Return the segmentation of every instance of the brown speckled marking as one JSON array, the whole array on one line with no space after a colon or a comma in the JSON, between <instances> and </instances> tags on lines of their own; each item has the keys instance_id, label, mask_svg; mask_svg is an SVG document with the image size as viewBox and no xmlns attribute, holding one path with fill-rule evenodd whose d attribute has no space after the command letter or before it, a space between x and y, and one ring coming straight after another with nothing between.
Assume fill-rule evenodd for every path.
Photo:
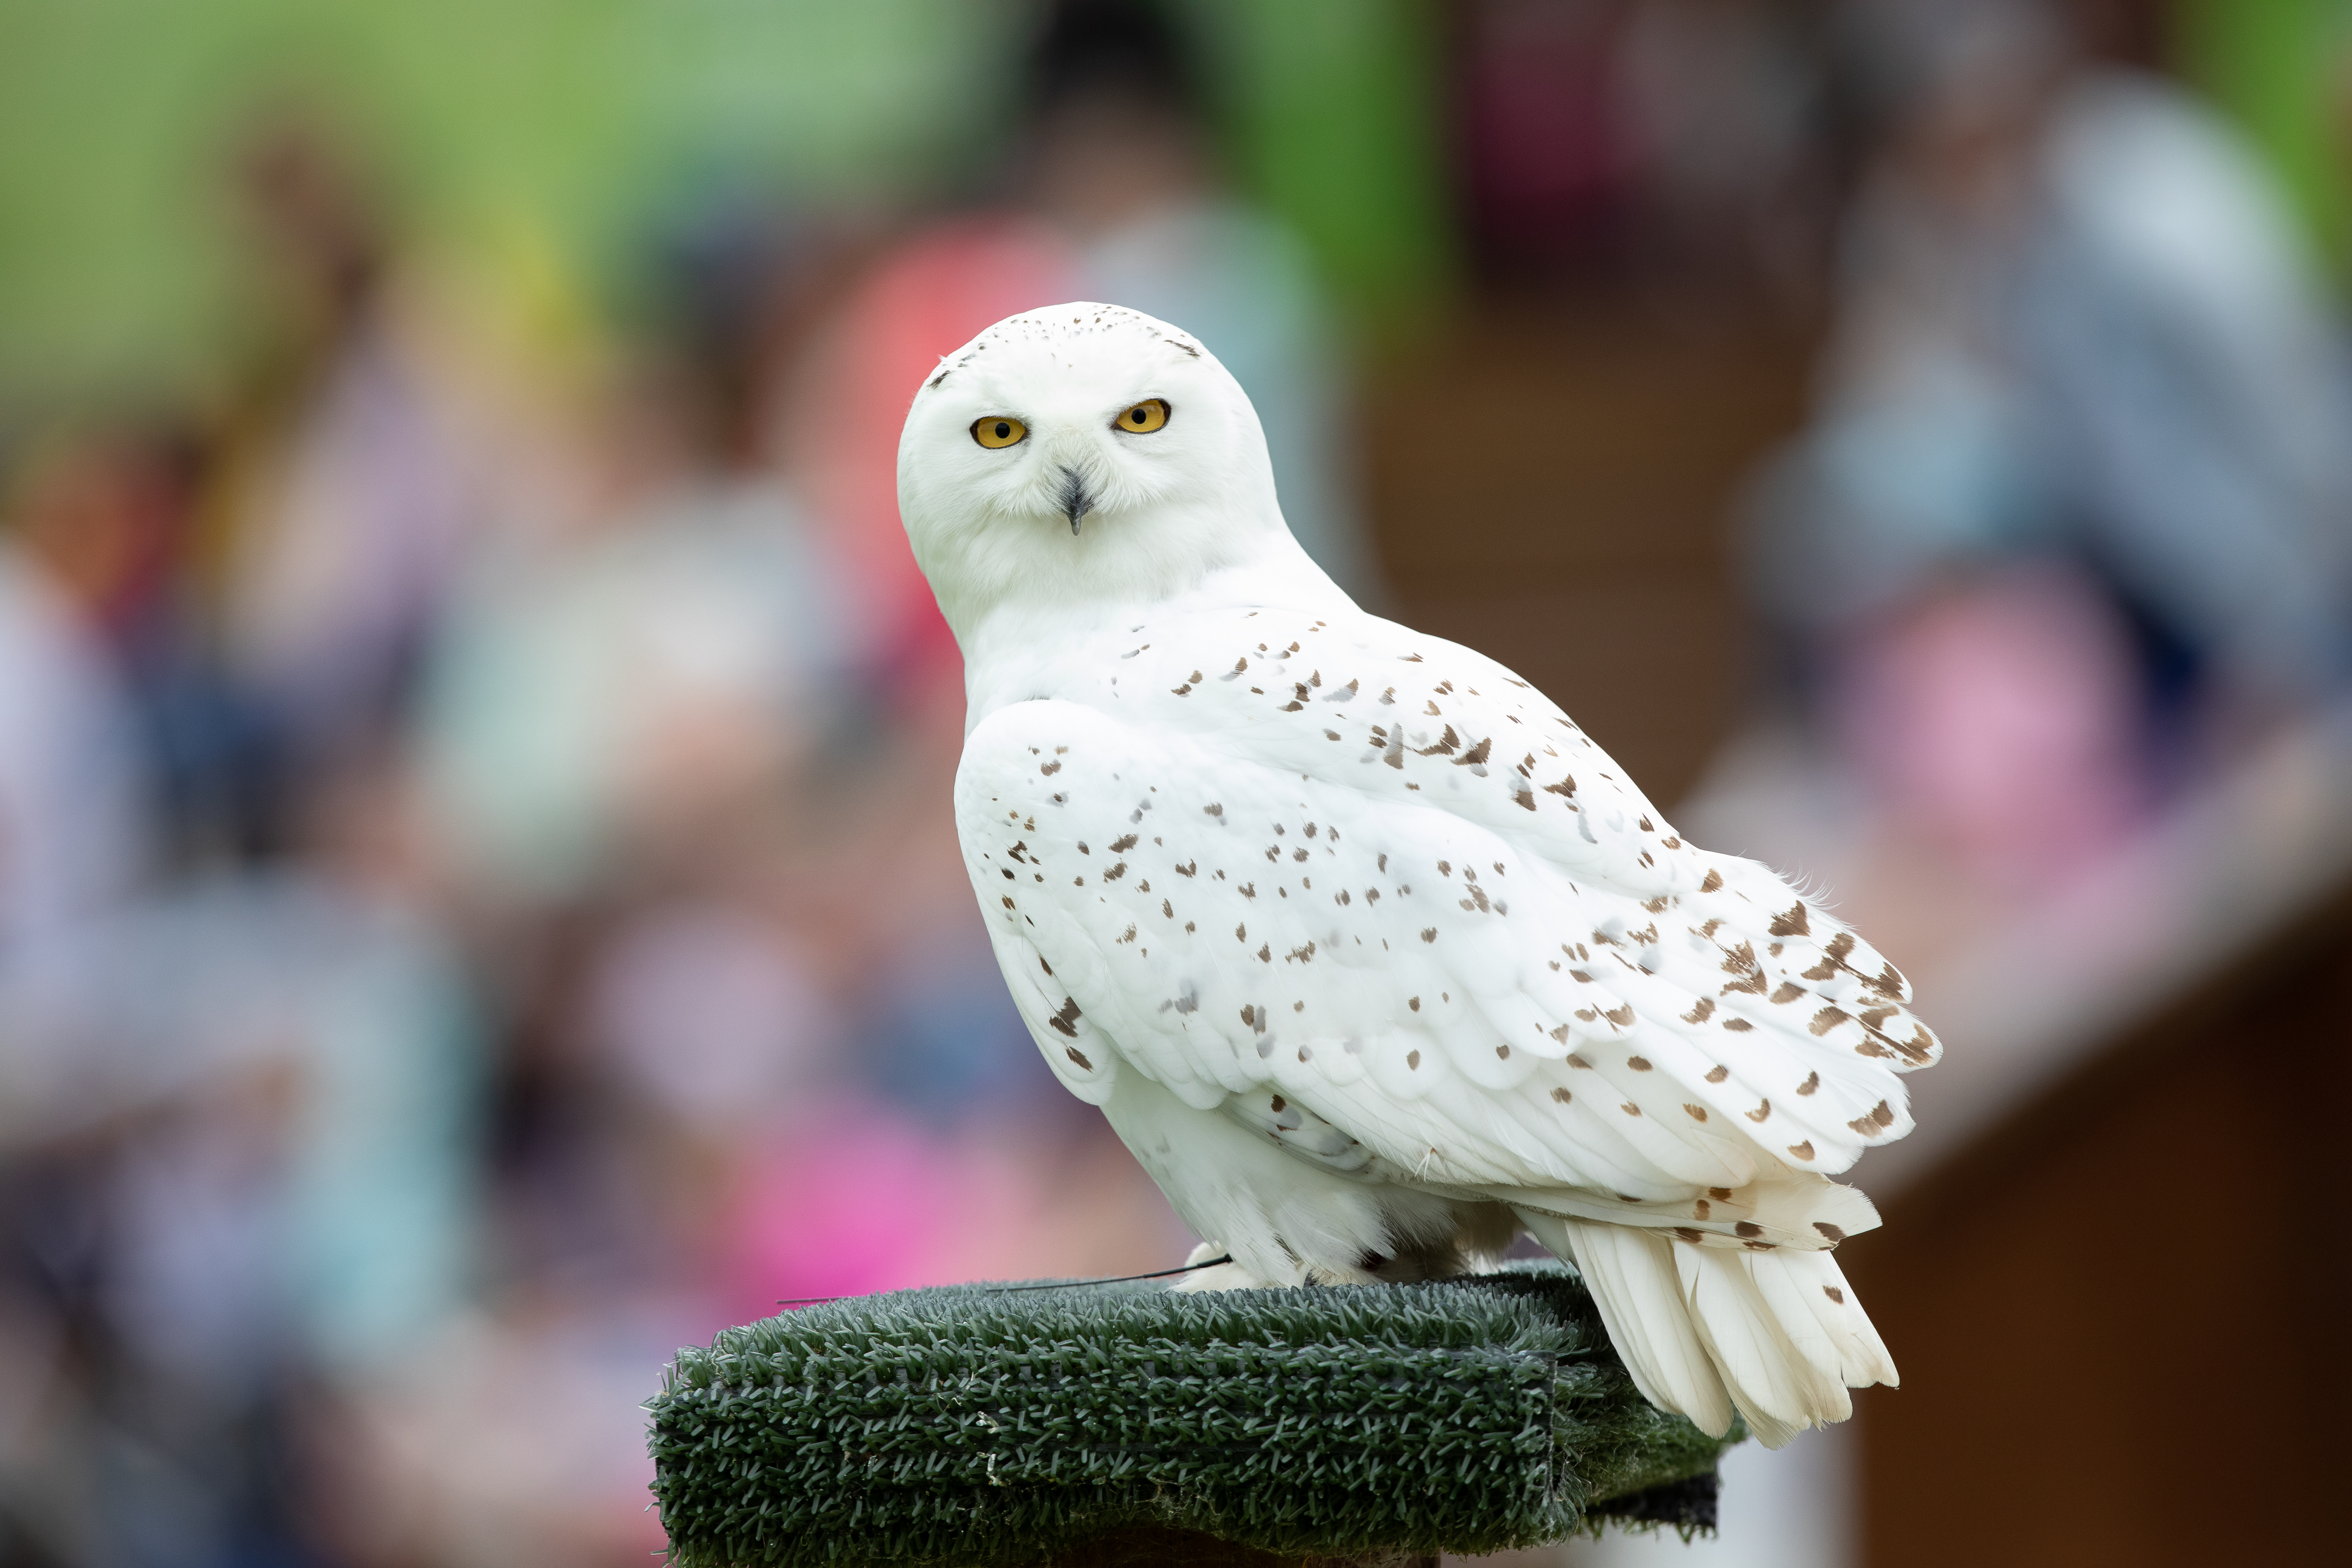
<instances>
[{"instance_id":1,"label":"brown speckled marking","mask_svg":"<svg viewBox=\"0 0 2352 1568\"><path fill-rule=\"evenodd\" d=\"M1764 1228L1759 1225L1749 1221L1739 1221L1734 1225L1734 1233L1741 1238L1750 1238L1761 1236Z\"/></svg>"},{"instance_id":2,"label":"brown speckled marking","mask_svg":"<svg viewBox=\"0 0 2352 1568\"><path fill-rule=\"evenodd\" d=\"M1720 890L1724 885L1724 880L1720 874L1719 870L1710 869L1700 884L1699 890L1703 893L1711 893Z\"/></svg>"},{"instance_id":3,"label":"brown speckled marking","mask_svg":"<svg viewBox=\"0 0 2352 1568\"><path fill-rule=\"evenodd\" d=\"M1801 899L1788 910L1775 916L1768 928L1769 936L1780 937L1809 935L1809 910Z\"/></svg>"},{"instance_id":4,"label":"brown speckled marking","mask_svg":"<svg viewBox=\"0 0 2352 1568\"><path fill-rule=\"evenodd\" d=\"M1066 1055L1083 1070L1091 1071L1091 1062L1084 1054L1074 1047L1065 1047Z\"/></svg>"},{"instance_id":5,"label":"brown speckled marking","mask_svg":"<svg viewBox=\"0 0 2352 1568\"><path fill-rule=\"evenodd\" d=\"M1685 1102L1683 1108L1694 1120L1703 1123L1708 1120L1708 1113L1705 1109L1697 1105Z\"/></svg>"},{"instance_id":6,"label":"brown speckled marking","mask_svg":"<svg viewBox=\"0 0 2352 1568\"><path fill-rule=\"evenodd\" d=\"M1755 1027L1751 1022L1744 1018L1733 1017L1727 1019L1722 1026L1730 1032L1747 1032Z\"/></svg>"},{"instance_id":7,"label":"brown speckled marking","mask_svg":"<svg viewBox=\"0 0 2352 1568\"><path fill-rule=\"evenodd\" d=\"M1407 1063L1409 1069L1417 1070L1421 1061L1421 1053L1417 1048L1409 1051L1407 1055Z\"/></svg>"},{"instance_id":8,"label":"brown speckled marking","mask_svg":"<svg viewBox=\"0 0 2352 1568\"><path fill-rule=\"evenodd\" d=\"M1816 1156L1811 1142L1808 1140L1797 1144L1789 1146L1788 1151L1790 1155L1801 1161L1811 1161Z\"/></svg>"},{"instance_id":9,"label":"brown speckled marking","mask_svg":"<svg viewBox=\"0 0 2352 1568\"><path fill-rule=\"evenodd\" d=\"M1705 1075L1706 1081L1712 1083L1722 1083L1728 1076L1727 1067L1718 1064Z\"/></svg>"},{"instance_id":10,"label":"brown speckled marking","mask_svg":"<svg viewBox=\"0 0 2352 1568\"><path fill-rule=\"evenodd\" d=\"M1692 1012L1681 1016L1683 1022L1696 1025L1704 1023L1716 1010L1717 1004L1715 999L1702 997Z\"/></svg>"},{"instance_id":11,"label":"brown speckled marking","mask_svg":"<svg viewBox=\"0 0 2352 1568\"><path fill-rule=\"evenodd\" d=\"M1082 1016L1073 998L1066 996L1063 1005L1048 1021L1050 1026L1068 1037L1075 1038L1076 1034L1076 1024Z\"/></svg>"},{"instance_id":12,"label":"brown speckled marking","mask_svg":"<svg viewBox=\"0 0 2352 1568\"><path fill-rule=\"evenodd\" d=\"M1769 1099L1761 1101L1756 1110L1743 1113L1752 1121L1760 1123L1770 1115L1770 1108Z\"/></svg>"},{"instance_id":13,"label":"brown speckled marking","mask_svg":"<svg viewBox=\"0 0 2352 1568\"><path fill-rule=\"evenodd\" d=\"M1845 1239L1846 1233L1840 1226L1825 1222L1814 1222L1813 1228L1834 1246Z\"/></svg>"},{"instance_id":14,"label":"brown speckled marking","mask_svg":"<svg viewBox=\"0 0 2352 1568\"><path fill-rule=\"evenodd\" d=\"M1637 1117L1641 1115L1641 1110L1637 1105L1630 1101L1621 1104L1621 1110L1630 1115Z\"/></svg>"},{"instance_id":15,"label":"brown speckled marking","mask_svg":"<svg viewBox=\"0 0 2352 1568\"><path fill-rule=\"evenodd\" d=\"M1851 932L1841 932L1826 946L1822 962L1812 968L1803 972L1803 978L1819 981L1829 979L1839 968L1845 967L1844 961L1855 945L1855 939Z\"/></svg>"},{"instance_id":16,"label":"brown speckled marking","mask_svg":"<svg viewBox=\"0 0 2352 1568\"><path fill-rule=\"evenodd\" d=\"M1645 1072L1653 1070L1652 1065L1647 1059L1638 1056L1633 1056L1628 1058L1627 1066L1631 1070Z\"/></svg>"},{"instance_id":17,"label":"brown speckled marking","mask_svg":"<svg viewBox=\"0 0 2352 1568\"><path fill-rule=\"evenodd\" d=\"M1834 1005L1822 1007L1810 1022L1810 1032L1816 1037L1820 1037L1849 1019L1851 1016Z\"/></svg>"},{"instance_id":18,"label":"brown speckled marking","mask_svg":"<svg viewBox=\"0 0 2352 1568\"><path fill-rule=\"evenodd\" d=\"M1771 994L1769 1000L1775 1004L1783 1005L1807 994L1806 989L1793 983L1784 981Z\"/></svg>"},{"instance_id":19,"label":"brown speckled marking","mask_svg":"<svg viewBox=\"0 0 2352 1568\"><path fill-rule=\"evenodd\" d=\"M1810 1074L1806 1079L1798 1086L1795 1092L1801 1096L1810 1096L1818 1090L1820 1079L1819 1075L1816 1071Z\"/></svg>"},{"instance_id":20,"label":"brown speckled marking","mask_svg":"<svg viewBox=\"0 0 2352 1568\"><path fill-rule=\"evenodd\" d=\"M1837 1287L1824 1286L1822 1292L1834 1303L1843 1305L1845 1299L1843 1290Z\"/></svg>"},{"instance_id":21,"label":"brown speckled marking","mask_svg":"<svg viewBox=\"0 0 2352 1568\"><path fill-rule=\"evenodd\" d=\"M1882 1134L1885 1129L1892 1124L1895 1117L1887 1101L1882 1100L1870 1112L1849 1122L1850 1128L1865 1138L1876 1137Z\"/></svg>"},{"instance_id":22,"label":"brown speckled marking","mask_svg":"<svg viewBox=\"0 0 2352 1568\"><path fill-rule=\"evenodd\" d=\"M1550 1091L1550 1098L1555 1101L1561 1104L1572 1103L1572 1092L1564 1087L1555 1087Z\"/></svg>"}]
</instances>

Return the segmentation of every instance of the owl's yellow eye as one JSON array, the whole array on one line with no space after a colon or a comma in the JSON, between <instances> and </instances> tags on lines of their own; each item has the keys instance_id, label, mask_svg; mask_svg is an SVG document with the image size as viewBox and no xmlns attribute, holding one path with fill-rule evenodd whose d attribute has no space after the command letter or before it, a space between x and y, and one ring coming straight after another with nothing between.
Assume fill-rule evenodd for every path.
<instances>
[{"instance_id":1,"label":"owl's yellow eye","mask_svg":"<svg viewBox=\"0 0 2352 1568\"><path fill-rule=\"evenodd\" d=\"M974 422L970 430L975 441L983 447L993 449L1007 447L1020 443L1027 435L1026 426L1018 420L1004 416L987 416Z\"/></svg>"},{"instance_id":2,"label":"owl's yellow eye","mask_svg":"<svg viewBox=\"0 0 2352 1568\"><path fill-rule=\"evenodd\" d=\"M1115 422L1115 428L1130 433L1150 433L1160 429L1167 424L1171 412L1169 405L1163 400L1155 398L1138 403L1122 412Z\"/></svg>"}]
</instances>

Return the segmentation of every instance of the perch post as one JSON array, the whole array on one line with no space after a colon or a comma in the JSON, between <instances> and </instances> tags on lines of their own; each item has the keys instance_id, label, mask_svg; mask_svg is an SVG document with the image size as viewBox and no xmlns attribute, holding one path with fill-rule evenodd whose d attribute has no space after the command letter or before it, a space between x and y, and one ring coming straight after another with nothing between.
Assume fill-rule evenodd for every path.
<instances>
[{"instance_id":1,"label":"perch post","mask_svg":"<svg viewBox=\"0 0 2352 1568\"><path fill-rule=\"evenodd\" d=\"M651 1405L656 1497L678 1568L1126 1568L1131 1564L1403 1564L1555 1541L1609 1518L1690 1531L1712 1527L1718 1441L1651 1407L1632 1386L1580 1281L1555 1265L1528 1265L1496 1275L1424 1284L1180 1294L1145 1284L944 1288L824 1303L722 1332L711 1346L682 1352Z\"/></svg>"}]
</instances>

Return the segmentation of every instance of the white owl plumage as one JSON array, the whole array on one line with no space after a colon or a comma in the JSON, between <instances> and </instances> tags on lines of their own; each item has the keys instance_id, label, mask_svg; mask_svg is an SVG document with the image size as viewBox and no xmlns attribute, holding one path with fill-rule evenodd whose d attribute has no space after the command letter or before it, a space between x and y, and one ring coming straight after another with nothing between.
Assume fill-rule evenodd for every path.
<instances>
[{"instance_id":1,"label":"white owl plumage","mask_svg":"<svg viewBox=\"0 0 2352 1568\"><path fill-rule=\"evenodd\" d=\"M1633 1376L1650 1401L1720 1434L1736 1407L1767 1444L1851 1413L1847 1388L1895 1381L1895 1367L1830 1250L1879 1220L1864 1194L1828 1178L1910 1127L1901 1075L1940 1054L1893 965L1765 867L1690 845L1559 709L1494 660L1361 611L1304 555L1281 521L1261 428L1244 392L1202 345L1177 328L1113 306L1077 302L1006 319L945 360L915 397L899 449L899 500L914 550L966 655L969 719L954 801L964 855L1009 988L1056 1077L1105 1114L1189 1224L1233 1262L1188 1278L1188 1288L1408 1279L1489 1267L1521 1229L1580 1269Z\"/></svg>"}]
</instances>

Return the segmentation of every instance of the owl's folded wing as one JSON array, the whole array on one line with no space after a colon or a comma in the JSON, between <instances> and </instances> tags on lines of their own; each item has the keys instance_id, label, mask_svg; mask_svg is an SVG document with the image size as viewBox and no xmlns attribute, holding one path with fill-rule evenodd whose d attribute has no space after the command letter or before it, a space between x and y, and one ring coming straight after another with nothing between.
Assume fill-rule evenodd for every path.
<instances>
[{"instance_id":1,"label":"owl's folded wing","mask_svg":"<svg viewBox=\"0 0 2352 1568\"><path fill-rule=\"evenodd\" d=\"M1593 1217L1805 1173L1830 1174L1909 1126L1898 1072L1934 1059L1937 1044L1908 1015L1902 978L1843 927L1763 868L1687 846L1559 711L1489 661L1419 638L1417 669L1374 690L1361 674L1381 649L1275 661L1251 684L1153 680L1150 664L1130 664L1118 705L1029 701L993 713L970 736L957 795L965 849L1015 994L1065 1082L1097 1100L1116 1070L1142 1070L1195 1105L1243 1117L1306 1158L1436 1187L1496 1194ZM1721 1229L1765 1224L1770 1215L1723 1214ZM1353 699L1315 707L1340 674ZM1399 714L1412 696L1439 713Z\"/></svg>"}]
</instances>

